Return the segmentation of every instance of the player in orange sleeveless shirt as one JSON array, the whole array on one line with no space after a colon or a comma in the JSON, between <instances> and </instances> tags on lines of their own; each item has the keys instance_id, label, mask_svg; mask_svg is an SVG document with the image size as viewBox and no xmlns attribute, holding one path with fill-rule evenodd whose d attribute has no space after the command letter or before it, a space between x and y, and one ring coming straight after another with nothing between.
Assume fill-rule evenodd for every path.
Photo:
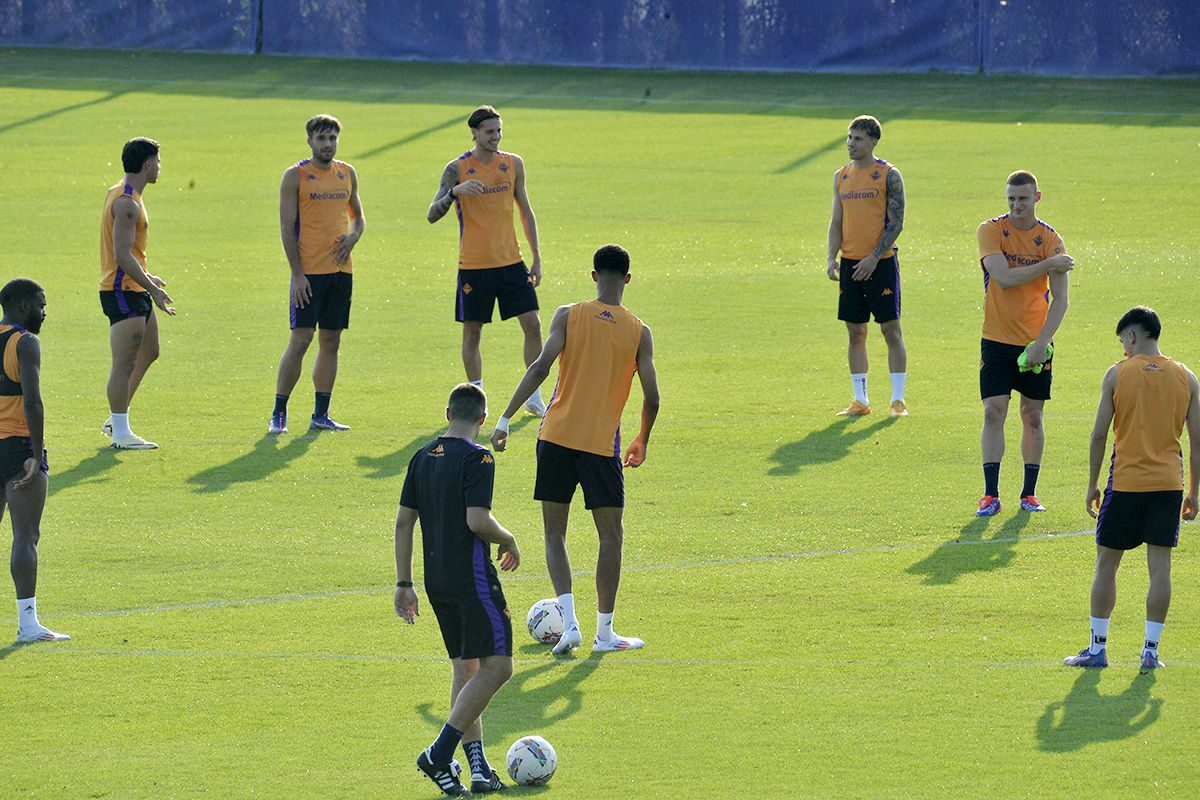
<instances>
[{"instance_id":1,"label":"player in orange sleeveless shirt","mask_svg":"<svg viewBox=\"0 0 1200 800\"><path fill-rule=\"evenodd\" d=\"M500 115L492 106L482 105L473 111L467 121L475 146L445 166L436 196L426 214L430 224L439 221L452 207L457 209L460 237L455 319L463 325L462 358L468 382L482 387L482 358L480 346L483 325L491 322L494 305L499 302L501 320L516 316L523 332L523 353L525 365L533 363L543 348L536 290L542 278L537 222L526 191L526 167L520 156L498 150L503 130ZM531 266L526 269L513 227L514 202L519 212L532 255ZM538 389L525 402L527 412L541 417L547 409Z\"/></svg>"},{"instance_id":2,"label":"player in orange sleeveless shirt","mask_svg":"<svg viewBox=\"0 0 1200 800\"><path fill-rule=\"evenodd\" d=\"M280 188L280 223L282 244L290 269L290 339L279 364L275 403L268 426L268 434L287 433L287 402L301 374L303 359L319 326L318 351L312 374L315 392L314 407L309 430L345 431L350 428L330 418L329 407L336 376L341 334L349 325L352 290L352 268L351 253L366 228L356 173L351 165L335 159L340 136L340 122L330 115L318 114L307 121L306 128L311 155L285 171Z\"/></svg>"},{"instance_id":3,"label":"player in orange sleeveless shirt","mask_svg":"<svg viewBox=\"0 0 1200 800\"><path fill-rule=\"evenodd\" d=\"M0 289L0 306L4 310L0 322L0 352L3 361L0 371L0 483L4 486L0 500L0 517L8 507L13 531L11 571L16 591L18 618L17 642L54 641L71 638L47 629L38 621L36 608L37 548L40 537L40 525L48 490L48 467L44 446L44 412L40 389L40 343L37 337L45 318L46 297L44 289L33 280L18 277Z\"/></svg>"},{"instance_id":4,"label":"player in orange sleeveless shirt","mask_svg":"<svg viewBox=\"0 0 1200 800\"><path fill-rule=\"evenodd\" d=\"M909 415L904 398L907 356L899 320L901 307L899 269L895 242L904 226L905 196L902 176L893 165L873 155L882 133L878 119L863 114L852 121L847 132L847 150L852 160L835 173L833 205L828 235L827 276L839 284L838 318L845 322L849 337L848 358L854 396L851 404L837 416L859 416L871 413L867 391L868 355L866 344L870 319L873 314L887 343L892 390L890 411L893 418Z\"/></svg>"},{"instance_id":5,"label":"player in orange sleeveless shirt","mask_svg":"<svg viewBox=\"0 0 1200 800\"><path fill-rule=\"evenodd\" d=\"M1158 647L1171 599L1171 554L1178 542L1180 519L1195 520L1200 486L1200 383L1187 367L1162 355L1158 345L1162 324L1153 309L1137 306L1122 317L1115 328L1127 359L1109 368L1105 375L1091 439L1086 509L1097 520L1095 573L1090 596L1090 646L1063 661L1070 666L1103 667L1108 665L1106 648L1110 617L1116 601L1116 574L1124 552L1146 543L1150 582L1146 602L1145 640L1141 656L1141 671L1145 673L1165 665L1158 659ZM1099 481L1110 425L1115 436L1108 482L1101 499ZM1190 480L1186 498L1183 492L1181 433L1186 424L1190 445Z\"/></svg>"},{"instance_id":6,"label":"player in orange sleeveless shirt","mask_svg":"<svg viewBox=\"0 0 1200 800\"><path fill-rule=\"evenodd\" d=\"M159 354L159 330L155 306L168 315L174 316L173 300L163 288L164 281L148 271L146 254L148 231L148 220L142 197L146 185L156 183L160 169L159 142L139 136L123 145L122 158L125 175L123 180L108 189L102 214L100 255L101 265L100 303L109 320L112 363L107 389L111 417L102 424L102 432L112 437L112 448L128 450L156 449L157 445L133 433L129 423L129 408L133 397L147 371Z\"/></svg>"},{"instance_id":7,"label":"player in orange sleeveless shirt","mask_svg":"<svg viewBox=\"0 0 1200 800\"><path fill-rule=\"evenodd\" d=\"M522 379L490 439L497 452L505 451L510 419L525 398L547 378L552 364L561 357L557 382L538 437L535 499L542 502L547 566L566 620L566 630L553 652L562 654L582 643L574 606L571 570L565 542L570 505L576 486L582 486L586 509L591 510L600 540L596 574L597 600L597 633L592 646L596 652L642 648L642 639L618 636L611 627L620 577L623 536L623 466L635 468L644 463L648 441L660 404L650 329L620 303L629 278L629 252L612 243L595 251L592 276L597 285L597 300L557 308L544 348ZM636 371L644 394L640 431L630 444L622 463L620 452L620 419Z\"/></svg>"},{"instance_id":8,"label":"player in orange sleeveless shirt","mask_svg":"<svg viewBox=\"0 0 1200 800\"><path fill-rule=\"evenodd\" d=\"M1043 410L1052 386L1051 358L1048 349L1068 310L1068 274L1074 264L1059 233L1036 216L1036 204L1041 198L1035 175L1024 170L1011 173L1006 180L1006 197L1010 213L980 223L977 234L985 295L980 371L980 388L984 411L981 444L985 489L975 515L990 518L1000 511L999 474L1005 447L1004 428L1012 390L1020 393L1020 412L1023 428L1021 446L1024 468L1020 510L1039 513L1046 510L1035 495L1044 447ZM1017 361L1026 350L1030 369L1022 371Z\"/></svg>"}]
</instances>

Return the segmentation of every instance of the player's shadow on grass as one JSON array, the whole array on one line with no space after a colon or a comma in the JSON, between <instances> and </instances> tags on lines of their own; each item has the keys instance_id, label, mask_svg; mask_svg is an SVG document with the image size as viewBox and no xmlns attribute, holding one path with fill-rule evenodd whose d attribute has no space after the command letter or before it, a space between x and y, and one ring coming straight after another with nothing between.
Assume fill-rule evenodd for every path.
<instances>
[{"instance_id":1,"label":"player's shadow on grass","mask_svg":"<svg viewBox=\"0 0 1200 800\"><path fill-rule=\"evenodd\" d=\"M854 444L869 438L894 423L895 419L889 416L870 423L856 417L841 417L822 430L813 431L800 440L783 445L770 455L768 460L775 463L766 473L772 476L795 476L802 467L834 462L846 457Z\"/></svg>"},{"instance_id":2,"label":"player's shadow on grass","mask_svg":"<svg viewBox=\"0 0 1200 800\"><path fill-rule=\"evenodd\" d=\"M569 662L570 666L564 669L564 663L556 659L530 668L525 664L515 663L513 678L500 690L484 716L484 740L503 748L516 737L545 729L576 714L583 706L582 682L601 665L598 657ZM445 706L439 704L437 714L432 703L421 703L415 710L435 730L445 722ZM539 655L548 651L544 646L532 645Z\"/></svg>"},{"instance_id":3,"label":"player's shadow on grass","mask_svg":"<svg viewBox=\"0 0 1200 800\"><path fill-rule=\"evenodd\" d=\"M1136 675L1128 688L1119 695L1101 695L1098 689L1102 670L1093 668L1083 668L1067 696L1061 701L1050 702L1037 722L1036 733L1040 750L1055 753L1074 752L1088 744L1122 740L1136 736L1157 721L1161 714L1163 699L1150 697L1155 675Z\"/></svg>"},{"instance_id":4,"label":"player's shadow on grass","mask_svg":"<svg viewBox=\"0 0 1200 800\"><path fill-rule=\"evenodd\" d=\"M361 455L356 457L356 465L368 471L364 477L375 480L396 478L404 473L412 456L422 447L444 432L443 427L424 436L416 437L395 451L381 456L371 456ZM520 430L536 418L527 415L512 423L510 427L510 435ZM488 439L493 426L485 425L477 442L490 448Z\"/></svg>"},{"instance_id":5,"label":"player's shadow on grass","mask_svg":"<svg viewBox=\"0 0 1200 800\"><path fill-rule=\"evenodd\" d=\"M61 472L55 471L52 461L48 492L52 496L65 489L82 483L99 482L99 476L111 469L119 462L118 451L110 447L104 447L93 454L83 459L76 465Z\"/></svg>"},{"instance_id":6,"label":"player's shadow on grass","mask_svg":"<svg viewBox=\"0 0 1200 800\"><path fill-rule=\"evenodd\" d=\"M989 538L984 535L992 518L974 518L961 529L957 537L941 545L933 553L906 569L909 574L925 576L924 583L928 585L948 585L967 573L994 571L1007 567L1015 556L1015 549L1020 533L1030 522L1031 513L1023 512L1009 517Z\"/></svg>"},{"instance_id":7,"label":"player's shadow on grass","mask_svg":"<svg viewBox=\"0 0 1200 800\"><path fill-rule=\"evenodd\" d=\"M35 643L32 642L23 642L15 641L11 644L0 648L0 660L2 660L17 653Z\"/></svg>"},{"instance_id":8,"label":"player's shadow on grass","mask_svg":"<svg viewBox=\"0 0 1200 800\"><path fill-rule=\"evenodd\" d=\"M227 490L234 484L258 481L281 469L291 461L305 453L317 437L304 434L289 436L265 434L254 446L252 450L226 463L207 468L187 478L186 482L194 487L194 493L213 493Z\"/></svg>"}]
</instances>

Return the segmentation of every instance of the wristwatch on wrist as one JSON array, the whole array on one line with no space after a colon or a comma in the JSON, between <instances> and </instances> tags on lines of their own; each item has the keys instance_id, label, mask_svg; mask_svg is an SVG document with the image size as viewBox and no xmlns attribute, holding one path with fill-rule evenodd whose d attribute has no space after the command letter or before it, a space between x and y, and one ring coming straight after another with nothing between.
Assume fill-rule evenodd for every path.
<instances>
[{"instance_id":1,"label":"wristwatch on wrist","mask_svg":"<svg viewBox=\"0 0 1200 800\"><path fill-rule=\"evenodd\" d=\"M401 580L396 583L397 588L413 588L413 583L410 581Z\"/></svg>"}]
</instances>

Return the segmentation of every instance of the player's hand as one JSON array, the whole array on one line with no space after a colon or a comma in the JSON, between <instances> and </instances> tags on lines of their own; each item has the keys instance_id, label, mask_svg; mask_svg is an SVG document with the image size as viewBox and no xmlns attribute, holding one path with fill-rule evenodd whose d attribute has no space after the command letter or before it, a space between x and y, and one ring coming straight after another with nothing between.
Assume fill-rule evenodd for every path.
<instances>
[{"instance_id":1,"label":"player's hand","mask_svg":"<svg viewBox=\"0 0 1200 800\"><path fill-rule=\"evenodd\" d=\"M827 267L827 275L831 281L839 281L839 262L836 260L829 260Z\"/></svg>"},{"instance_id":2,"label":"player's hand","mask_svg":"<svg viewBox=\"0 0 1200 800\"><path fill-rule=\"evenodd\" d=\"M1093 486L1089 489L1085 502L1085 506L1089 515L1095 520L1098 516L1098 512L1101 502L1101 493L1099 487Z\"/></svg>"},{"instance_id":3,"label":"player's hand","mask_svg":"<svg viewBox=\"0 0 1200 800\"><path fill-rule=\"evenodd\" d=\"M156 287L161 288L166 285L165 281L159 277L155 275L147 273L147 277Z\"/></svg>"},{"instance_id":4,"label":"player's hand","mask_svg":"<svg viewBox=\"0 0 1200 800\"><path fill-rule=\"evenodd\" d=\"M348 260L351 252L360 237L356 234L352 233L348 233L340 236L335 240L335 245L330 251L334 257L334 263L339 266L345 264Z\"/></svg>"},{"instance_id":5,"label":"player's hand","mask_svg":"<svg viewBox=\"0 0 1200 800\"><path fill-rule=\"evenodd\" d=\"M418 601L415 589L411 587L397 587L395 592L394 603L396 614L404 619L409 624L414 624L415 618L419 615L418 608Z\"/></svg>"},{"instance_id":6,"label":"player's hand","mask_svg":"<svg viewBox=\"0 0 1200 800\"><path fill-rule=\"evenodd\" d=\"M540 255L535 255L532 262L529 272L530 280L532 284L535 288L541 284L543 274Z\"/></svg>"},{"instance_id":7,"label":"player's hand","mask_svg":"<svg viewBox=\"0 0 1200 800\"><path fill-rule=\"evenodd\" d=\"M499 545L497 552L497 559L500 563L500 567L502 571L513 571L519 566L520 560L520 554L519 549L514 538L510 543Z\"/></svg>"},{"instance_id":8,"label":"player's hand","mask_svg":"<svg viewBox=\"0 0 1200 800\"><path fill-rule=\"evenodd\" d=\"M176 311L171 305L173 300L167 292L156 285L150 292L153 302L165 313L171 316L175 315Z\"/></svg>"},{"instance_id":9,"label":"player's hand","mask_svg":"<svg viewBox=\"0 0 1200 800\"><path fill-rule=\"evenodd\" d=\"M864 281L870 279L874 272L878 264L879 258L872 254L861 260L855 265L851 278L855 281Z\"/></svg>"},{"instance_id":10,"label":"player's hand","mask_svg":"<svg viewBox=\"0 0 1200 800\"><path fill-rule=\"evenodd\" d=\"M1026 349L1027 364L1031 368L1040 364L1044 364L1049 355L1047 346L1039 343L1038 341L1033 341Z\"/></svg>"},{"instance_id":11,"label":"player's hand","mask_svg":"<svg viewBox=\"0 0 1200 800\"><path fill-rule=\"evenodd\" d=\"M1195 493L1190 493L1183 499L1182 510L1182 519L1189 521L1196 519L1197 515L1197 497Z\"/></svg>"},{"instance_id":12,"label":"player's hand","mask_svg":"<svg viewBox=\"0 0 1200 800\"><path fill-rule=\"evenodd\" d=\"M291 305L299 309L303 308L311 301L312 293L310 284L306 276L302 274L292 278L290 289L291 299Z\"/></svg>"},{"instance_id":13,"label":"player's hand","mask_svg":"<svg viewBox=\"0 0 1200 800\"><path fill-rule=\"evenodd\" d=\"M1071 271L1074 266L1074 259L1069 255L1064 253L1053 256L1046 260L1050 271L1065 273Z\"/></svg>"},{"instance_id":14,"label":"player's hand","mask_svg":"<svg viewBox=\"0 0 1200 800\"><path fill-rule=\"evenodd\" d=\"M28 485L33 478L37 473L40 466L40 460L35 457L26 458L23 464L23 470L19 477L12 484L14 489L20 489ZM1193 511L1193 517L1195 516Z\"/></svg>"},{"instance_id":15,"label":"player's hand","mask_svg":"<svg viewBox=\"0 0 1200 800\"><path fill-rule=\"evenodd\" d=\"M505 451L508 435L508 431L503 431L497 428L491 435L490 440L492 447L496 452L501 452Z\"/></svg>"},{"instance_id":16,"label":"player's hand","mask_svg":"<svg viewBox=\"0 0 1200 800\"><path fill-rule=\"evenodd\" d=\"M645 461L646 455L646 445L641 436L633 438L626 452L623 463L625 467L635 468L640 466Z\"/></svg>"},{"instance_id":17,"label":"player's hand","mask_svg":"<svg viewBox=\"0 0 1200 800\"><path fill-rule=\"evenodd\" d=\"M473 196L478 196L483 194L485 187L483 183L478 179L471 179L455 186L453 193L455 197L460 197L464 195Z\"/></svg>"}]
</instances>

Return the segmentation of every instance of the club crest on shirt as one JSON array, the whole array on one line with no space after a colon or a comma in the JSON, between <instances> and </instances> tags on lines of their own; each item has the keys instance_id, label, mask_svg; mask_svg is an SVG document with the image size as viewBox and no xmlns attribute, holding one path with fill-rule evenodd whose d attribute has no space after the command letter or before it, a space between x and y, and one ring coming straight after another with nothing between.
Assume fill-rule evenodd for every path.
<instances>
[{"instance_id":1,"label":"club crest on shirt","mask_svg":"<svg viewBox=\"0 0 1200 800\"><path fill-rule=\"evenodd\" d=\"M877 169L872 172L871 176L872 180L878 180L881 174L879 170Z\"/></svg>"},{"instance_id":2,"label":"club crest on shirt","mask_svg":"<svg viewBox=\"0 0 1200 800\"><path fill-rule=\"evenodd\" d=\"M1040 247L1043 243L1043 239L1041 235L1037 235L1033 240L1035 245Z\"/></svg>"},{"instance_id":3,"label":"club crest on shirt","mask_svg":"<svg viewBox=\"0 0 1200 800\"><path fill-rule=\"evenodd\" d=\"M507 172L509 168L508 164L505 162L501 162L499 166L499 170L502 172Z\"/></svg>"}]
</instances>

